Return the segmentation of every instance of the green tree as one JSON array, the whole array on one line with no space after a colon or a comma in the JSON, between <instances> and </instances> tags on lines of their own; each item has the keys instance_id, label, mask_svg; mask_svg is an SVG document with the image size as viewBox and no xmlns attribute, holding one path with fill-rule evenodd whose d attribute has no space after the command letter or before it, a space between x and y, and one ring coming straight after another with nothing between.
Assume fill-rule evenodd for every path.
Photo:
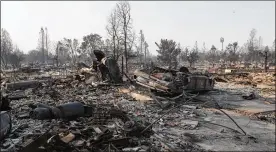
<instances>
[{"instance_id":1,"label":"green tree","mask_svg":"<svg viewBox=\"0 0 276 152\"><path fill-rule=\"evenodd\" d=\"M87 54L92 58L94 58L93 50L97 49L101 50L103 46L103 44L102 37L98 34L90 34L88 35L83 37L83 43L82 41L80 49L81 48L83 52L83 53Z\"/></svg>"},{"instance_id":2,"label":"green tree","mask_svg":"<svg viewBox=\"0 0 276 152\"><path fill-rule=\"evenodd\" d=\"M26 58L27 61L32 63L33 62L39 62L42 55L41 49L40 51L38 50L31 50L27 53Z\"/></svg>"},{"instance_id":3,"label":"green tree","mask_svg":"<svg viewBox=\"0 0 276 152\"><path fill-rule=\"evenodd\" d=\"M193 64L197 62L199 58L198 51L197 50L193 48L191 52L189 53L188 58L189 65L191 68Z\"/></svg>"},{"instance_id":4,"label":"green tree","mask_svg":"<svg viewBox=\"0 0 276 152\"><path fill-rule=\"evenodd\" d=\"M197 42L195 42L195 44L194 48L190 51L187 59L189 63L189 66L192 67L192 65L198 61L199 57L198 49Z\"/></svg>"},{"instance_id":5,"label":"green tree","mask_svg":"<svg viewBox=\"0 0 276 152\"><path fill-rule=\"evenodd\" d=\"M172 40L162 39L161 38L160 45L156 43L157 47L158 45L159 50L157 50L158 53L157 60L164 65L166 65L170 67L171 69L172 65L174 68L177 68L178 63L177 58L178 55L180 54L181 50L178 46L177 48L176 42Z\"/></svg>"},{"instance_id":6,"label":"green tree","mask_svg":"<svg viewBox=\"0 0 276 152\"><path fill-rule=\"evenodd\" d=\"M187 46L184 51L181 51L180 56L181 60L184 61L188 61L189 50Z\"/></svg>"},{"instance_id":7,"label":"green tree","mask_svg":"<svg viewBox=\"0 0 276 152\"><path fill-rule=\"evenodd\" d=\"M14 50L10 53L8 59L9 59L9 63L15 68L19 68L21 65L21 63L24 59L24 55L23 51L22 51L16 46Z\"/></svg>"},{"instance_id":8,"label":"green tree","mask_svg":"<svg viewBox=\"0 0 276 152\"><path fill-rule=\"evenodd\" d=\"M228 61L230 61L230 63L236 63L234 62L238 61L239 56L237 52L238 44L238 42L235 42L231 44L230 42L226 48L226 50L228 54Z\"/></svg>"}]
</instances>

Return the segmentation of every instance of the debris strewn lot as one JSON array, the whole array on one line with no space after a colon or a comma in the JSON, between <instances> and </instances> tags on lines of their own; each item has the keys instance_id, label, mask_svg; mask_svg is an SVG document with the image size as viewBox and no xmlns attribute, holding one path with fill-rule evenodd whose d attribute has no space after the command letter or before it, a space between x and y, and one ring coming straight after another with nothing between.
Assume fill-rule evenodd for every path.
<instances>
[{"instance_id":1,"label":"debris strewn lot","mask_svg":"<svg viewBox=\"0 0 276 152\"><path fill-rule=\"evenodd\" d=\"M25 78L15 83L8 77L2 79L1 108L11 115L11 129L8 120L1 119L1 151L35 151L79 151L83 152L94 151L208 151L275 151L275 98L269 98L275 94L249 85L235 84L235 82L216 82L213 90L197 93L185 91L172 94L165 91L164 95L160 95L166 86L160 86L160 81L147 86L145 82L138 84L134 81L116 83L96 80L91 78L93 74L87 74L77 72L62 78L52 76L31 81ZM157 78L159 74L154 74Z\"/></svg>"}]
</instances>

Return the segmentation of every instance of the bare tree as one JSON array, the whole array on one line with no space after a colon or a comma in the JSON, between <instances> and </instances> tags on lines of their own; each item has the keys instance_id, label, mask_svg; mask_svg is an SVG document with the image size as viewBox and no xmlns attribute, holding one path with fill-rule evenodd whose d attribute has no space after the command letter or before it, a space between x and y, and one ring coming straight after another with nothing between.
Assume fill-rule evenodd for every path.
<instances>
[{"instance_id":1,"label":"bare tree","mask_svg":"<svg viewBox=\"0 0 276 152\"><path fill-rule=\"evenodd\" d=\"M275 41L274 39L272 46L270 50L271 50L270 53L271 54L269 60L270 62L275 64Z\"/></svg>"},{"instance_id":2,"label":"bare tree","mask_svg":"<svg viewBox=\"0 0 276 152\"><path fill-rule=\"evenodd\" d=\"M135 33L133 30L132 33L131 32L127 38L129 39L127 39L128 41L127 45L128 51L129 52L132 54L134 53L133 48L132 50L133 47L136 43L136 38L137 38Z\"/></svg>"},{"instance_id":3,"label":"bare tree","mask_svg":"<svg viewBox=\"0 0 276 152\"><path fill-rule=\"evenodd\" d=\"M63 40L58 42L57 47L57 62L62 65L67 63L71 61L71 51L67 44L65 40L63 38Z\"/></svg>"},{"instance_id":4,"label":"bare tree","mask_svg":"<svg viewBox=\"0 0 276 152\"><path fill-rule=\"evenodd\" d=\"M78 40L77 39L73 39L72 47L75 53L79 53L80 49L79 46L80 48L79 44L80 45Z\"/></svg>"},{"instance_id":5,"label":"bare tree","mask_svg":"<svg viewBox=\"0 0 276 152\"><path fill-rule=\"evenodd\" d=\"M37 49L38 50L42 51L41 52L41 54L40 52L41 56L40 58L39 56L40 60L38 60L44 64L46 60L47 62L47 56L50 42L49 40L49 36L47 32L47 28L43 29L45 28L41 27L39 34Z\"/></svg>"},{"instance_id":6,"label":"bare tree","mask_svg":"<svg viewBox=\"0 0 276 152\"><path fill-rule=\"evenodd\" d=\"M2 62L5 67L6 69L7 67L8 62L8 58L9 54L13 51L13 46L12 41L10 35L5 29L1 28L1 64L2 66Z\"/></svg>"},{"instance_id":7,"label":"bare tree","mask_svg":"<svg viewBox=\"0 0 276 152\"><path fill-rule=\"evenodd\" d=\"M250 36L248 42L248 55L251 61L251 62L255 61L255 65L257 65L258 60L259 62L258 44L257 44L258 42L256 38L257 29L256 31L256 29L252 29L250 33Z\"/></svg>"},{"instance_id":8,"label":"bare tree","mask_svg":"<svg viewBox=\"0 0 276 152\"><path fill-rule=\"evenodd\" d=\"M141 50L139 46L137 45L139 44L135 44L136 56L137 54L138 59L136 60L137 62L136 63L137 65L141 65L142 61L142 55L140 53Z\"/></svg>"},{"instance_id":9,"label":"bare tree","mask_svg":"<svg viewBox=\"0 0 276 152\"><path fill-rule=\"evenodd\" d=\"M248 50L247 51L248 46L247 48L247 43L244 43L241 47L240 46L238 50L239 54L239 62L241 63L242 62L246 62Z\"/></svg>"},{"instance_id":10,"label":"bare tree","mask_svg":"<svg viewBox=\"0 0 276 152\"><path fill-rule=\"evenodd\" d=\"M41 46L40 44L41 48L40 48L42 52L42 63L45 63L45 47L44 49L45 45L45 32L42 26L40 32L41 40L40 38L41 42Z\"/></svg>"},{"instance_id":11,"label":"bare tree","mask_svg":"<svg viewBox=\"0 0 276 152\"><path fill-rule=\"evenodd\" d=\"M139 35L140 33L140 48L139 52L140 58L140 64L142 64L142 58L143 54L142 56L143 52L143 45L145 42L145 40L144 35L142 30L141 29Z\"/></svg>"},{"instance_id":12,"label":"bare tree","mask_svg":"<svg viewBox=\"0 0 276 152\"><path fill-rule=\"evenodd\" d=\"M121 31L123 39L124 48L125 60L125 67L127 74L128 72L128 48L129 37L131 33L132 35L132 22L131 13L130 15L131 8L129 2L125 1L119 1L116 6L117 10L117 14L120 22Z\"/></svg>"},{"instance_id":13,"label":"bare tree","mask_svg":"<svg viewBox=\"0 0 276 152\"><path fill-rule=\"evenodd\" d=\"M110 50L114 50L112 49L113 47L110 40L109 39L105 39L104 43L103 52L107 55L108 55L110 54Z\"/></svg>"},{"instance_id":14,"label":"bare tree","mask_svg":"<svg viewBox=\"0 0 276 152\"><path fill-rule=\"evenodd\" d=\"M201 61L204 61L206 59L205 55L207 48L206 50L205 42L203 42L202 52L200 54L199 52L199 57Z\"/></svg>"},{"instance_id":15,"label":"bare tree","mask_svg":"<svg viewBox=\"0 0 276 152\"><path fill-rule=\"evenodd\" d=\"M209 51L207 57L208 55L207 59L208 57L208 61L212 63L212 67L214 67L217 57L217 49L213 44L211 48Z\"/></svg>"},{"instance_id":16,"label":"bare tree","mask_svg":"<svg viewBox=\"0 0 276 152\"><path fill-rule=\"evenodd\" d=\"M71 64L72 63L74 65L76 65L77 59L76 60L76 55L78 51L79 47L79 43L77 39L73 39L73 40L65 38L64 37L63 45L67 47L70 51L70 57L72 60Z\"/></svg>"},{"instance_id":17,"label":"bare tree","mask_svg":"<svg viewBox=\"0 0 276 152\"><path fill-rule=\"evenodd\" d=\"M263 40L261 36L259 36L258 45L259 49L263 48L262 47Z\"/></svg>"},{"instance_id":18,"label":"bare tree","mask_svg":"<svg viewBox=\"0 0 276 152\"><path fill-rule=\"evenodd\" d=\"M144 58L145 58L144 62L146 65L147 59L148 54L147 53L148 44L145 40L144 44L144 48L145 46L144 51Z\"/></svg>"},{"instance_id":19,"label":"bare tree","mask_svg":"<svg viewBox=\"0 0 276 152\"><path fill-rule=\"evenodd\" d=\"M46 26L45 31L45 54L46 62L48 63L49 49L50 42L49 37L48 30Z\"/></svg>"},{"instance_id":20,"label":"bare tree","mask_svg":"<svg viewBox=\"0 0 276 152\"><path fill-rule=\"evenodd\" d=\"M269 53L269 49L267 45L262 53L261 51L260 54L263 58L264 56L264 69L266 73L268 69L268 68L267 64L269 55L271 55Z\"/></svg>"},{"instance_id":21,"label":"bare tree","mask_svg":"<svg viewBox=\"0 0 276 152\"><path fill-rule=\"evenodd\" d=\"M109 17L108 18L108 23L106 27L107 32L109 36L112 41L113 49L113 55L116 60L118 60L120 52L119 53L120 49L120 43L121 45L120 41L123 39L120 37L120 32L119 30L120 26L119 28L120 20L121 18L118 17L117 10L117 6L111 13Z\"/></svg>"}]
</instances>

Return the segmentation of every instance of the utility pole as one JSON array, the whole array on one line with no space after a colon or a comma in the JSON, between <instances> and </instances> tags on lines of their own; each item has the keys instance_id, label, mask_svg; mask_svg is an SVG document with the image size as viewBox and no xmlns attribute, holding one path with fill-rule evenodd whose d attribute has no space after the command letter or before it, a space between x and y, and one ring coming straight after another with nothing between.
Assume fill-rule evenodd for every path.
<instances>
[{"instance_id":1,"label":"utility pole","mask_svg":"<svg viewBox=\"0 0 276 152\"><path fill-rule=\"evenodd\" d=\"M259 49L261 49L262 41L262 37L260 35L259 37Z\"/></svg>"},{"instance_id":2,"label":"utility pole","mask_svg":"<svg viewBox=\"0 0 276 152\"><path fill-rule=\"evenodd\" d=\"M55 54L56 65L58 68L58 57L59 43L61 42L58 42L56 48L56 56Z\"/></svg>"},{"instance_id":3,"label":"utility pole","mask_svg":"<svg viewBox=\"0 0 276 152\"><path fill-rule=\"evenodd\" d=\"M223 52L223 47L224 39L222 36L220 39L220 41L222 44L222 50Z\"/></svg>"},{"instance_id":4,"label":"utility pole","mask_svg":"<svg viewBox=\"0 0 276 152\"><path fill-rule=\"evenodd\" d=\"M42 61L44 65L45 62L45 58L44 54L45 56L44 47L44 31L42 26L41 28L41 40L42 46L41 44L42 49L41 47L42 51Z\"/></svg>"},{"instance_id":5,"label":"utility pole","mask_svg":"<svg viewBox=\"0 0 276 152\"><path fill-rule=\"evenodd\" d=\"M195 43L195 48L197 52L198 50L197 40Z\"/></svg>"},{"instance_id":6,"label":"utility pole","mask_svg":"<svg viewBox=\"0 0 276 152\"><path fill-rule=\"evenodd\" d=\"M141 46L140 44L141 51L140 55L142 55L143 52L143 48L144 36L142 30L140 30L140 33L141 37L140 35ZM142 56L140 58L140 64L142 64Z\"/></svg>"},{"instance_id":7,"label":"utility pole","mask_svg":"<svg viewBox=\"0 0 276 152\"><path fill-rule=\"evenodd\" d=\"M203 42L203 53L205 53L206 49L205 42Z\"/></svg>"},{"instance_id":8,"label":"utility pole","mask_svg":"<svg viewBox=\"0 0 276 152\"><path fill-rule=\"evenodd\" d=\"M264 52L265 62L265 66L264 64L265 68L265 72L269 71L268 70L267 62L268 58L268 54L269 50L268 46L266 46Z\"/></svg>"},{"instance_id":9,"label":"utility pole","mask_svg":"<svg viewBox=\"0 0 276 152\"><path fill-rule=\"evenodd\" d=\"M144 52L145 56L145 63L144 61L145 65L147 61L147 50L148 46L147 42L144 42L145 50Z\"/></svg>"},{"instance_id":10,"label":"utility pole","mask_svg":"<svg viewBox=\"0 0 276 152\"><path fill-rule=\"evenodd\" d=\"M46 37L45 35L46 40L45 44L46 46L46 50L45 54L46 56L46 63L48 63L48 35L47 26L45 29L46 33Z\"/></svg>"}]
</instances>

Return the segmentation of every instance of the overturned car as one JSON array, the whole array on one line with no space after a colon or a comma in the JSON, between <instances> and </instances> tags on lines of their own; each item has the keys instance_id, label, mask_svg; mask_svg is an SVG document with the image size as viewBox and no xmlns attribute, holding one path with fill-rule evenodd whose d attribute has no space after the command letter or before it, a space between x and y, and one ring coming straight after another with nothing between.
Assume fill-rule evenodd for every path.
<instances>
[{"instance_id":1,"label":"overturned car","mask_svg":"<svg viewBox=\"0 0 276 152\"><path fill-rule=\"evenodd\" d=\"M176 94L184 92L182 91L184 90L188 92L200 92L209 91L213 90L214 86L214 79L210 76L208 74L196 73L190 73L188 69L186 67L182 67L178 70L166 69L167 68L158 67L154 67L149 71L145 69L139 70L135 70L134 73L134 78L137 84L151 89L152 90L159 92L164 92L172 94Z\"/></svg>"}]
</instances>

